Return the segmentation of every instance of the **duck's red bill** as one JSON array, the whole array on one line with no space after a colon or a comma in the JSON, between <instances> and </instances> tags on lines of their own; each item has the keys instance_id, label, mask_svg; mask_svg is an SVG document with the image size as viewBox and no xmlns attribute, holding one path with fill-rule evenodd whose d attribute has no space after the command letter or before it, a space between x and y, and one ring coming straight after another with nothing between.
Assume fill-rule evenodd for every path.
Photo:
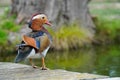
<instances>
[{"instance_id":1,"label":"duck's red bill","mask_svg":"<svg viewBox=\"0 0 120 80\"><path fill-rule=\"evenodd\" d=\"M53 25L48 21L47 21L44 23L50 26Z\"/></svg>"}]
</instances>

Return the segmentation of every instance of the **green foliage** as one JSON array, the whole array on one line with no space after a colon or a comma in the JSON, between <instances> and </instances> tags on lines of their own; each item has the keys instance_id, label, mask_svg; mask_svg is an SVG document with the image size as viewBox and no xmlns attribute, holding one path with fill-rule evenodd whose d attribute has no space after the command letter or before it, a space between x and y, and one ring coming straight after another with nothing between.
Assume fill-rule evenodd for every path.
<instances>
[{"instance_id":1,"label":"green foliage","mask_svg":"<svg viewBox=\"0 0 120 80\"><path fill-rule=\"evenodd\" d=\"M0 29L0 43L1 45L6 43L7 41L7 33L4 31Z\"/></svg>"},{"instance_id":2,"label":"green foliage","mask_svg":"<svg viewBox=\"0 0 120 80\"><path fill-rule=\"evenodd\" d=\"M120 34L119 31L120 33L120 29L119 25L120 19L113 19L109 20L104 18L103 19L99 19L96 21L95 22L95 23L97 27L97 31L98 33L96 34L100 36L98 37L104 36L108 38L113 40L114 39Z\"/></svg>"},{"instance_id":3,"label":"green foliage","mask_svg":"<svg viewBox=\"0 0 120 80\"><path fill-rule=\"evenodd\" d=\"M9 7L5 7L4 12L4 14L0 15L0 44L3 46L7 44L8 36L9 33L12 32L18 32L16 31L20 30L20 26L15 23L14 20L15 22L15 18L16 16L15 15L11 16L10 15L9 13L10 11Z\"/></svg>"},{"instance_id":4,"label":"green foliage","mask_svg":"<svg viewBox=\"0 0 120 80\"><path fill-rule=\"evenodd\" d=\"M18 25L17 26L13 20L7 20L9 19L1 21L0 27L1 29L9 31L14 32L18 31L20 28Z\"/></svg>"},{"instance_id":5,"label":"green foliage","mask_svg":"<svg viewBox=\"0 0 120 80\"><path fill-rule=\"evenodd\" d=\"M102 1L99 3L100 2L94 3L95 2L91 3L90 4L91 8L90 11L93 16L94 14L94 19L95 17L94 21L96 25L96 39L97 39L106 43L106 42L111 41L109 42L114 42L115 38L117 40L120 35L120 28L119 23L120 25L119 21L120 23L120 19L119 17L120 11L118 6L114 6L113 8L113 4L114 5L117 3L113 3L107 0L106 1Z\"/></svg>"}]
</instances>

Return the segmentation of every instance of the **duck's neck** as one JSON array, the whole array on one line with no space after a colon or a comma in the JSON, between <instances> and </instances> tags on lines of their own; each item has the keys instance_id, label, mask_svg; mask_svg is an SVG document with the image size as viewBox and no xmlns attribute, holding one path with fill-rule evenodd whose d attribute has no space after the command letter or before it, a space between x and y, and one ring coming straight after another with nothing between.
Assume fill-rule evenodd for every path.
<instances>
[{"instance_id":1,"label":"duck's neck","mask_svg":"<svg viewBox=\"0 0 120 80\"><path fill-rule=\"evenodd\" d=\"M32 28L33 33L34 32L38 32L42 31L43 32L48 33L47 29L46 29L42 26L36 29L34 29Z\"/></svg>"},{"instance_id":2,"label":"duck's neck","mask_svg":"<svg viewBox=\"0 0 120 80\"><path fill-rule=\"evenodd\" d=\"M49 34L48 30L42 26L41 28L41 32L42 31L46 33Z\"/></svg>"},{"instance_id":3,"label":"duck's neck","mask_svg":"<svg viewBox=\"0 0 120 80\"><path fill-rule=\"evenodd\" d=\"M45 32L48 36L50 40L51 44L52 42L52 37L46 28L42 27L41 30L41 31Z\"/></svg>"},{"instance_id":4,"label":"duck's neck","mask_svg":"<svg viewBox=\"0 0 120 80\"><path fill-rule=\"evenodd\" d=\"M41 28L38 30L33 30L33 32L39 32L37 33L38 35L36 36L39 36L44 33L46 33L48 37L49 38L51 43L52 43L52 37L48 31L49 30L45 29L42 25Z\"/></svg>"}]
</instances>

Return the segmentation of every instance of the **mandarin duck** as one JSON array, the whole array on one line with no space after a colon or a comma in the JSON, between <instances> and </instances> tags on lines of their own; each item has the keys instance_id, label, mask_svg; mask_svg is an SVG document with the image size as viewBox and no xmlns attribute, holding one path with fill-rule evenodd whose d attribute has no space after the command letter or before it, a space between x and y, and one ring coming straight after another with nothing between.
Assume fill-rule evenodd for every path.
<instances>
[{"instance_id":1,"label":"mandarin duck","mask_svg":"<svg viewBox=\"0 0 120 80\"><path fill-rule=\"evenodd\" d=\"M33 68L37 68L32 61L32 59L37 58L41 58L42 60L42 65L41 69L44 70L46 70L47 69L45 65L45 61L44 59L47 53L47 52L49 49L52 42L52 40L51 36L47 30L47 29L44 28L43 25L46 24L50 26L51 26L51 24L48 20L46 15L44 14L38 14L34 15L31 19L30 24L29 22L29 26L32 30L32 32L28 33L27 34L22 36L22 39L21 44L18 45L18 53L15 59L15 63L17 63L27 58L27 60L28 58Z\"/></svg>"}]
</instances>

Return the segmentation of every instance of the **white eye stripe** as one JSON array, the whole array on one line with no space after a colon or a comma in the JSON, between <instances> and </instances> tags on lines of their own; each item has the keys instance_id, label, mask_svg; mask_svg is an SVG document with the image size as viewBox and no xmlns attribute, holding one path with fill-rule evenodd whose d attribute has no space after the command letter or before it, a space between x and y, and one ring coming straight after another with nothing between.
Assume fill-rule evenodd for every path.
<instances>
[{"instance_id":1,"label":"white eye stripe","mask_svg":"<svg viewBox=\"0 0 120 80\"><path fill-rule=\"evenodd\" d=\"M32 20L37 19L43 19L41 18L46 16L44 14L40 14L35 16L32 18Z\"/></svg>"}]
</instances>

